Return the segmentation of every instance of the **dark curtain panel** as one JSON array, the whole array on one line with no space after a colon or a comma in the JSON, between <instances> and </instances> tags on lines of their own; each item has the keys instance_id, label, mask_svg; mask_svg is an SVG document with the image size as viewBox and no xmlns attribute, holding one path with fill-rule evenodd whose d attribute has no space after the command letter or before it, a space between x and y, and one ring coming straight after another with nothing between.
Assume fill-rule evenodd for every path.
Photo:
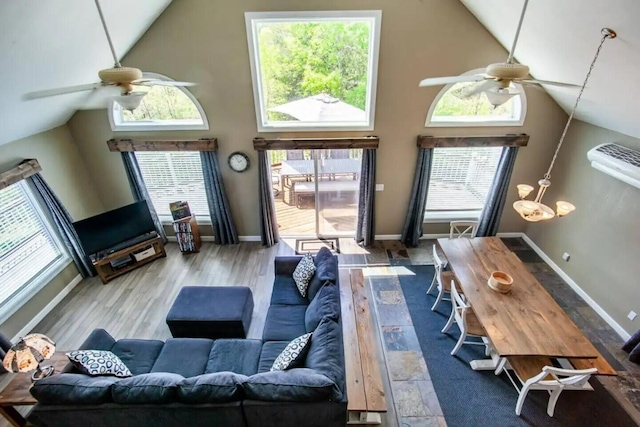
<instances>
[{"instance_id":1,"label":"dark curtain panel","mask_svg":"<svg viewBox=\"0 0 640 427\"><path fill-rule=\"evenodd\" d=\"M368 246L374 241L375 235L375 215L374 210L375 206L376 157L376 149L363 149L363 153L360 180L358 204L358 211L356 233L356 241L364 246Z\"/></svg>"},{"instance_id":2,"label":"dark curtain panel","mask_svg":"<svg viewBox=\"0 0 640 427\"><path fill-rule=\"evenodd\" d=\"M210 151L202 151L200 153L206 193L215 242L219 244L235 244L239 243L238 235L233 220L228 199L226 193L216 152Z\"/></svg>"},{"instance_id":3,"label":"dark curtain panel","mask_svg":"<svg viewBox=\"0 0 640 427\"><path fill-rule=\"evenodd\" d=\"M426 205L430 174L433 157L433 149L429 148L420 148L417 159L414 178L411 195L402 235L401 240L406 244L414 247L418 245L419 238L422 234L422 227Z\"/></svg>"},{"instance_id":4,"label":"dark curtain panel","mask_svg":"<svg viewBox=\"0 0 640 427\"><path fill-rule=\"evenodd\" d=\"M72 225L73 220L68 212L40 174L36 173L28 178L34 189L38 192L58 231L60 236L75 264L83 278L95 276L96 272L91 262L81 246L79 239Z\"/></svg>"},{"instance_id":5,"label":"dark curtain panel","mask_svg":"<svg viewBox=\"0 0 640 427\"><path fill-rule=\"evenodd\" d=\"M501 156L493 183L488 195L487 200L481 214L476 234L477 237L494 236L497 234L500 220L507 197L508 189L516 158L518 151L518 147L504 147Z\"/></svg>"},{"instance_id":6,"label":"dark curtain panel","mask_svg":"<svg viewBox=\"0 0 640 427\"><path fill-rule=\"evenodd\" d=\"M167 242L166 234L153 205L145 184L134 152L121 152L122 159L130 186L133 197L136 202L144 200L146 201L158 234L162 238L163 244Z\"/></svg>"},{"instance_id":7,"label":"dark curtain panel","mask_svg":"<svg viewBox=\"0 0 640 427\"><path fill-rule=\"evenodd\" d=\"M275 245L279 240L278 226L276 218L275 202L272 190L271 171L271 166L268 154L266 150L260 150L258 153L259 177L259 201L261 225L261 238L262 244L268 247Z\"/></svg>"}]
</instances>

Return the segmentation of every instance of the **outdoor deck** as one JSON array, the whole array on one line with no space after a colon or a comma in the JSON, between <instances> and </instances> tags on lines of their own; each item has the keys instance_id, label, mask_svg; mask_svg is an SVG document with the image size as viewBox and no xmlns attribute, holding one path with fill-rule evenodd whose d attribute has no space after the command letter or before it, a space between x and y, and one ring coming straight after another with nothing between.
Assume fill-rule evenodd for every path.
<instances>
[{"instance_id":1,"label":"outdoor deck","mask_svg":"<svg viewBox=\"0 0 640 427\"><path fill-rule=\"evenodd\" d=\"M281 192L275 199L276 215L280 233L282 236L293 235L315 235L316 231L315 226L315 211L312 197L305 203L298 207L293 204L284 203L283 197L288 194ZM324 206L320 213L320 233L324 235L343 235L355 232L357 213L357 197L353 194L345 196L343 200L335 201L332 202L331 199L323 199Z\"/></svg>"}]
</instances>

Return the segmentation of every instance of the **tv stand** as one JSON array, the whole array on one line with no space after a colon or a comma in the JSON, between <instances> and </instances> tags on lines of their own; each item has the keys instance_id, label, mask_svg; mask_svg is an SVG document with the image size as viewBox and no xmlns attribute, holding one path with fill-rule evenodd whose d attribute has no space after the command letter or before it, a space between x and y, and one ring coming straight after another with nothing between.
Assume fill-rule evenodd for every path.
<instances>
[{"instance_id":1,"label":"tv stand","mask_svg":"<svg viewBox=\"0 0 640 427\"><path fill-rule=\"evenodd\" d=\"M161 257L166 257L166 253L161 238L157 236L156 237L145 240L120 249L114 252L109 251L99 253L97 257L92 257L92 263L104 285L112 279ZM130 261L125 260L129 258Z\"/></svg>"}]
</instances>

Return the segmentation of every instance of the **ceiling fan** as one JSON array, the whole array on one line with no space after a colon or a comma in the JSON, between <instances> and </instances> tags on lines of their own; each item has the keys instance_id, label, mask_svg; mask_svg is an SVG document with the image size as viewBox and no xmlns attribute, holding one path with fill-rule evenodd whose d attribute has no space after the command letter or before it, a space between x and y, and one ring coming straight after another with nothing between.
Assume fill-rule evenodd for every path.
<instances>
[{"instance_id":1,"label":"ceiling fan","mask_svg":"<svg viewBox=\"0 0 640 427\"><path fill-rule=\"evenodd\" d=\"M100 70L98 74L100 82L88 84L37 91L28 93L24 95L24 99L34 99L96 89L109 86L119 88L121 92L121 96L115 96L114 100L125 109L129 110L133 110L138 107L146 92L134 90L136 86L152 86L156 85L169 86L192 86L196 84L189 82L172 81L153 79L143 79L143 73L139 68L123 67L120 63L116 54L102 11L99 0L95 0L96 5L109 46L114 60L115 66L112 68Z\"/></svg>"},{"instance_id":2,"label":"ceiling fan","mask_svg":"<svg viewBox=\"0 0 640 427\"><path fill-rule=\"evenodd\" d=\"M525 0L510 53L506 62L491 64L487 66L484 74L466 75L430 78L425 79L418 83L420 87L436 86L455 83L472 82L479 83L460 92L460 97L467 98L482 92L485 93L490 103L496 107L506 102L514 96L519 94L518 90L510 84L513 83L536 86L541 85L549 85L565 87L581 87L577 85L529 78L529 67L523 64L514 63L514 54L522 24L529 0Z\"/></svg>"}]
</instances>

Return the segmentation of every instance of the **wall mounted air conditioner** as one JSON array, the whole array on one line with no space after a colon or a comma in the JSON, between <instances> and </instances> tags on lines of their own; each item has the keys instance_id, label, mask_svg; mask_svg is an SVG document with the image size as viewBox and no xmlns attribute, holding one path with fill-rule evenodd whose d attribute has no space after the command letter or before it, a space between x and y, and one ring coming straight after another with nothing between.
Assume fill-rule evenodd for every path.
<instances>
[{"instance_id":1,"label":"wall mounted air conditioner","mask_svg":"<svg viewBox=\"0 0 640 427\"><path fill-rule=\"evenodd\" d=\"M640 189L640 152L612 143L606 143L597 146L590 150L587 155L592 167L605 173L617 179L634 186Z\"/></svg>"}]
</instances>

